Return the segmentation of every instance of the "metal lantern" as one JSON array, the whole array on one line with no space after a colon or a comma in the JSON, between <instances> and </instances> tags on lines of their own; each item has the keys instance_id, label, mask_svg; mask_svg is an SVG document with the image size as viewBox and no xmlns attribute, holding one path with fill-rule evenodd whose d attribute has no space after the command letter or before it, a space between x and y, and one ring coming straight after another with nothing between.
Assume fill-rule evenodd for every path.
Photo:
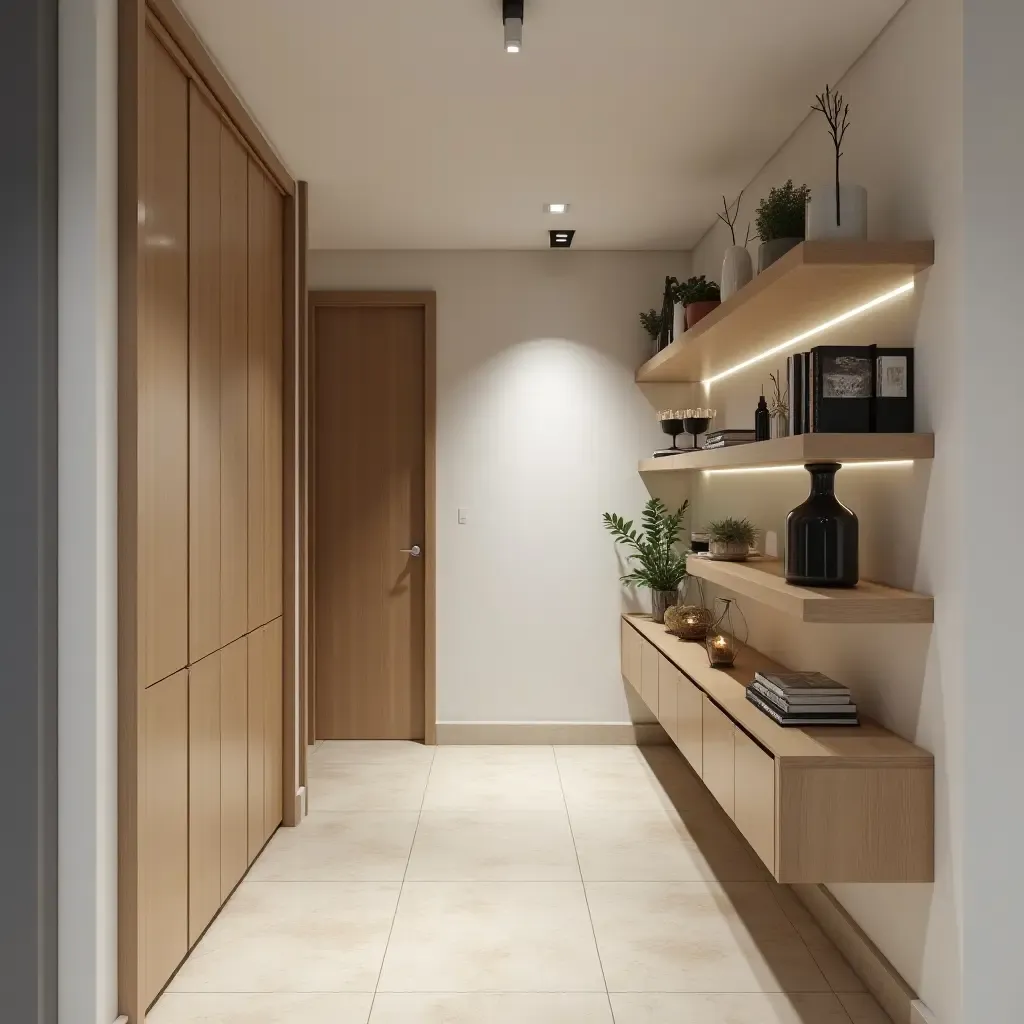
<instances>
[{"instance_id":1,"label":"metal lantern","mask_svg":"<svg viewBox=\"0 0 1024 1024\"><path fill-rule=\"evenodd\" d=\"M688 576L682 602L666 614L665 624L669 632L683 640L703 642L713 622L712 613L707 609L700 579L693 576Z\"/></svg>"},{"instance_id":2,"label":"metal lantern","mask_svg":"<svg viewBox=\"0 0 1024 1024\"><path fill-rule=\"evenodd\" d=\"M729 598L717 598L715 605L715 615L713 623L706 636L705 643L710 665L719 668L732 667L748 635L748 627L741 610L734 600Z\"/></svg>"}]
</instances>

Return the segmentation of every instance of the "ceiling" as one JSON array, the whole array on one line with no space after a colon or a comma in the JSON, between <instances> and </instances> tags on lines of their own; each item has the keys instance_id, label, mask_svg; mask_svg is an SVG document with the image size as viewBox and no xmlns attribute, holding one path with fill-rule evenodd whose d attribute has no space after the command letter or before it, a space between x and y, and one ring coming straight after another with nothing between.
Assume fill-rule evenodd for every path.
<instances>
[{"instance_id":1,"label":"ceiling","mask_svg":"<svg viewBox=\"0 0 1024 1024\"><path fill-rule=\"evenodd\" d=\"M690 249L712 223L723 192L731 195L749 181L804 117L816 91L839 78L881 30L904 0L526 0L523 52L504 53L499 0L178 0L294 174L310 182L310 241L313 248L544 248L549 227L575 227L577 249ZM552 217L541 208L554 200L573 204L568 216Z\"/></svg>"}]
</instances>

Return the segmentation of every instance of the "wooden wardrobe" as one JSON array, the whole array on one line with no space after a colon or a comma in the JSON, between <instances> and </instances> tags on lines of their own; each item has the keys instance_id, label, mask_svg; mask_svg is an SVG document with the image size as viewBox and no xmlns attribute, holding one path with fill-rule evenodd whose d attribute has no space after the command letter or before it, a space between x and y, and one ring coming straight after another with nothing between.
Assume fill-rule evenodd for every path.
<instances>
[{"instance_id":1,"label":"wooden wardrobe","mask_svg":"<svg viewBox=\"0 0 1024 1024\"><path fill-rule=\"evenodd\" d=\"M210 70L178 44L187 27L167 1L122 2L119 464L120 682L119 769L120 786L119 983L121 1010L132 1024L142 1024L144 1015L282 821L285 810L285 735L285 639L284 556L285 353L293 343L297 316L294 182L252 137L253 124L237 122L223 91L209 87Z\"/></svg>"}]
</instances>

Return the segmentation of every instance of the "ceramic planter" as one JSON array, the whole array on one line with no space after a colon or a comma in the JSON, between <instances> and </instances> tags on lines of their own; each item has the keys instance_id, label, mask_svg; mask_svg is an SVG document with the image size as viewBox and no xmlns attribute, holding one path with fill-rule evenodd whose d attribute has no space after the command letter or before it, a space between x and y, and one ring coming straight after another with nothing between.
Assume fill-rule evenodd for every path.
<instances>
[{"instance_id":1,"label":"ceramic planter","mask_svg":"<svg viewBox=\"0 0 1024 1024\"><path fill-rule=\"evenodd\" d=\"M687 329L691 329L702 319L721 304L720 300L709 300L705 301L700 301L687 304L685 308L686 324Z\"/></svg>"},{"instance_id":2,"label":"ceramic planter","mask_svg":"<svg viewBox=\"0 0 1024 1024\"><path fill-rule=\"evenodd\" d=\"M678 590L666 591L653 590L652 593L652 617L654 622L664 624L666 610L676 604L678 597Z\"/></svg>"},{"instance_id":3,"label":"ceramic planter","mask_svg":"<svg viewBox=\"0 0 1024 1024\"><path fill-rule=\"evenodd\" d=\"M721 541L711 540L709 550L711 559L729 561L745 561L749 556L749 545L742 542L732 541Z\"/></svg>"},{"instance_id":4,"label":"ceramic planter","mask_svg":"<svg viewBox=\"0 0 1024 1024\"><path fill-rule=\"evenodd\" d=\"M788 415L781 413L772 413L770 420L770 436L772 439L789 437L789 422Z\"/></svg>"},{"instance_id":5,"label":"ceramic planter","mask_svg":"<svg viewBox=\"0 0 1024 1024\"><path fill-rule=\"evenodd\" d=\"M758 249L758 274L762 272L793 248L801 243L804 239L797 237L779 238L761 243Z\"/></svg>"},{"instance_id":6,"label":"ceramic planter","mask_svg":"<svg viewBox=\"0 0 1024 1024\"><path fill-rule=\"evenodd\" d=\"M721 278L721 293L722 301L727 300L744 286L752 280L753 274L752 260L749 251L742 245L733 245L726 249L724 256Z\"/></svg>"},{"instance_id":7,"label":"ceramic planter","mask_svg":"<svg viewBox=\"0 0 1024 1024\"><path fill-rule=\"evenodd\" d=\"M673 304L673 339L677 340L681 338L686 329L685 314L685 310L683 302Z\"/></svg>"},{"instance_id":8,"label":"ceramic planter","mask_svg":"<svg viewBox=\"0 0 1024 1024\"><path fill-rule=\"evenodd\" d=\"M867 236L867 192L863 186L842 183L839 188L839 204L837 209L836 187L833 183L814 188L807 205L806 222L808 239L852 238L864 240Z\"/></svg>"}]
</instances>

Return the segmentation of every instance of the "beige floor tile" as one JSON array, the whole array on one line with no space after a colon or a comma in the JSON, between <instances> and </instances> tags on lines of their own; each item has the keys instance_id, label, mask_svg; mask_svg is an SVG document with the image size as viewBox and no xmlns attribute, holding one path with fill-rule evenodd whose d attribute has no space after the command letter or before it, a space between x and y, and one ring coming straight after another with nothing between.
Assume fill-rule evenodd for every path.
<instances>
[{"instance_id":1,"label":"beige floor tile","mask_svg":"<svg viewBox=\"0 0 1024 1024\"><path fill-rule=\"evenodd\" d=\"M429 763L410 764L392 763L349 764L337 763L323 766L311 766L309 774L309 806L311 811L338 811L361 810L394 811L418 811L421 806L431 767Z\"/></svg>"},{"instance_id":2,"label":"beige floor tile","mask_svg":"<svg viewBox=\"0 0 1024 1024\"><path fill-rule=\"evenodd\" d=\"M425 811L421 814L406 878L411 881L580 881L580 872L568 818L564 809L552 811Z\"/></svg>"},{"instance_id":3,"label":"beige floor tile","mask_svg":"<svg viewBox=\"0 0 1024 1024\"><path fill-rule=\"evenodd\" d=\"M614 992L827 992L829 987L807 949L782 912L765 883L753 882L718 883L696 882L586 883L588 900L608 988Z\"/></svg>"},{"instance_id":4,"label":"beige floor tile","mask_svg":"<svg viewBox=\"0 0 1024 1024\"><path fill-rule=\"evenodd\" d=\"M890 1017L883 1010L875 1000L873 996L865 992L852 992L850 993L840 993L838 997L850 1018L853 1024L892 1024Z\"/></svg>"},{"instance_id":5,"label":"beige floor tile","mask_svg":"<svg viewBox=\"0 0 1024 1024\"><path fill-rule=\"evenodd\" d=\"M711 808L712 800L702 782L679 760L658 760L658 775L646 761L611 761L558 758L558 768L566 803L571 813L584 810L605 811L660 811L675 816L680 808Z\"/></svg>"},{"instance_id":6,"label":"beige floor tile","mask_svg":"<svg viewBox=\"0 0 1024 1024\"><path fill-rule=\"evenodd\" d=\"M419 816L417 811L387 812L346 811L342 812L313 811L297 827L279 829L248 874L249 881L401 881L404 876Z\"/></svg>"},{"instance_id":7,"label":"beige floor tile","mask_svg":"<svg viewBox=\"0 0 1024 1024\"><path fill-rule=\"evenodd\" d=\"M358 740L327 740L318 742L317 748L311 759L311 764L363 764L386 763L415 764L430 763L433 759L436 748L416 741Z\"/></svg>"},{"instance_id":8,"label":"beige floor tile","mask_svg":"<svg viewBox=\"0 0 1024 1024\"><path fill-rule=\"evenodd\" d=\"M849 1024L848 1018L836 996L824 993L784 994L736 993L692 994L612 994L611 999L616 1024Z\"/></svg>"},{"instance_id":9,"label":"beige floor tile","mask_svg":"<svg viewBox=\"0 0 1024 1024\"><path fill-rule=\"evenodd\" d=\"M686 813L680 818L671 818L660 812L641 812L623 811L614 813L579 810L571 814L572 831L583 877L585 881L719 881L764 880L766 870L724 820L722 811Z\"/></svg>"},{"instance_id":10,"label":"beige floor tile","mask_svg":"<svg viewBox=\"0 0 1024 1024\"><path fill-rule=\"evenodd\" d=\"M246 882L241 885L170 985L171 992L365 992L374 990L400 890L398 883Z\"/></svg>"},{"instance_id":11,"label":"beige floor tile","mask_svg":"<svg viewBox=\"0 0 1024 1024\"><path fill-rule=\"evenodd\" d=\"M166 993L146 1017L147 1024L301 1024L367 1024L373 994L288 994L270 993L194 994Z\"/></svg>"},{"instance_id":12,"label":"beige floor tile","mask_svg":"<svg viewBox=\"0 0 1024 1024\"><path fill-rule=\"evenodd\" d=\"M552 764L554 760L554 751L550 745L443 745L436 748L435 763L440 764L496 765L501 764Z\"/></svg>"},{"instance_id":13,"label":"beige floor tile","mask_svg":"<svg viewBox=\"0 0 1024 1024\"><path fill-rule=\"evenodd\" d=\"M613 1024L607 996L604 992L591 994L573 993L539 994L535 993L441 994L377 994L374 1003L370 1024Z\"/></svg>"},{"instance_id":14,"label":"beige floor tile","mask_svg":"<svg viewBox=\"0 0 1024 1024\"><path fill-rule=\"evenodd\" d=\"M486 762L469 765L440 760L433 766L423 803L423 810L557 810L565 807L557 769L553 759L548 763L497 764Z\"/></svg>"},{"instance_id":15,"label":"beige floor tile","mask_svg":"<svg viewBox=\"0 0 1024 1024\"><path fill-rule=\"evenodd\" d=\"M646 762L641 748L634 745L581 745L554 745L554 754L559 763L570 762L599 762L607 765L620 764L642 764Z\"/></svg>"},{"instance_id":16,"label":"beige floor tile","mask_svg":"<svg viewBox=\"0 0 1024 1024\"><path fill-rule=\"evenodd\" d=\"M403 889L379 985L381 992L599 992L605 989L582 884L515 882L458 883L407 882Z\"/></svg>"}]
</instances>

